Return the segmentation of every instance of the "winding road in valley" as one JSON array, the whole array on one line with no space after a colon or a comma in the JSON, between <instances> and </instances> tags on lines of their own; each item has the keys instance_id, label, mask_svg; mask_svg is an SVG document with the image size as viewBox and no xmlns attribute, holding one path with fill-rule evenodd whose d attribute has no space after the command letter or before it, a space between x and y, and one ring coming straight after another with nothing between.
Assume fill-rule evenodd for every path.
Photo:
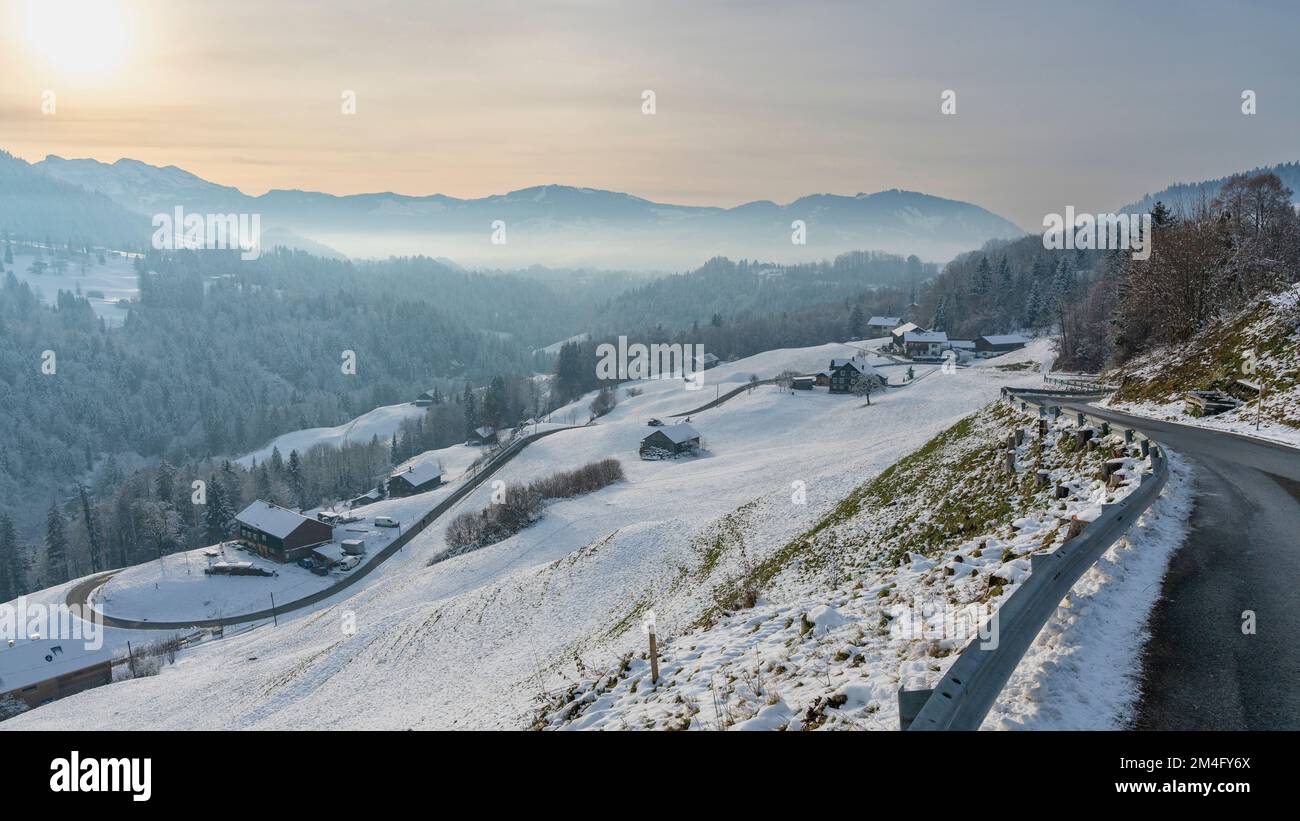
<instances>
[{"instance_id":1,"label":"winding road in valley","mask_svg":"<svg viewBox=\"0 0 1300 821\"><path fill-rule=\"evenodd\" d=\"M319 603L356 584L398 552L411 540L536 440L576 428L564 427L525 436L507 445L480 471L469 478L416 522L410 525L380 551L372 560L361 565L334 584L317 592L276 607L228 617L179 621L155 621L117 618L106 614L98 614L105 626L139 630L182 630L230 626L273 618ZM68 590L66 601L73 612L83 612L78 608L89 608L88 600L92 592L121 570L115 570L85 579Z\"/></svg>"},{"instance_id":2,"label":"winding road in valley","mask_svg":"<svg viewBox=\"0 0 1300 821\"><path fill-rule=\"evenodd\" d=\"M1162 594L1150 617L1150 638L1144 650L1141 697L1132 725L1134 729L1189 730L1300 730L1300 526L1300 450L1244 436L1126 414L1086 404L1095 399L1043 395L1044 400L1146 433L1191 463L1195 471L1195 499L1186 543L1173 557L1163 582ZM1249 612L1254 614L1255 633L1242 632Z\"/></svg>"}]
</instances>

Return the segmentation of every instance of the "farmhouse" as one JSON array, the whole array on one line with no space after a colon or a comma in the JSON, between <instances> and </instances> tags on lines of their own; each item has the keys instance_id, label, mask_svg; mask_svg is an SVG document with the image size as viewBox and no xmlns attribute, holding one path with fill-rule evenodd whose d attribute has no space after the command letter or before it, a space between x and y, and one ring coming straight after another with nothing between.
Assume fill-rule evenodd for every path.
<instances>
[{"instance_id":1,"label":"farmhouse","mask_svg":"<svg viewBox=\"0 0 1300 821\"><path fill-rule=\"evenodd\" d=\"M394 498L402 497L431 490L437 487L442 483L441 469L437 461L426 461L417 465L409 465L394 472L388 479L387 488L389 497Z\"/></svg>"},{"instance_id":2,"label":"farmhouse","mask_svg":"<svg viewBox=\"0 0 1300 821\"><path fill-rule=\"evenodd\" d=\"M433 390L427 390L418 395L413 404L419 407L427 407L434 404L435 399Z\"/></svg>"},{"instance_id":3,"label":"farmhouse","mask_svg":"<svg viewBox=\"0 0 1300 821\"><path fill-rule=\"evenodd\" d=\"M900 324L900 317L894 317L872 316L867 323L868 337L882 337L890 335L891 331Z\"/></svg>"},{"instance_id":4,"label":"farmhouse","mask_svg":"<svg viewBox=\"0 0 1300 821\"><path fill-rule=\"evenodd\" d=\"M310 553L313 547L331 541L334 531L329 525L303 516L293 511L257 499L236 516L238 538L262 556L283 563L296 561Z\"/></svg>"},{"instance_id":5,"label":"farmhouse","mask_svg":"<svg viewBox=\"0 0 1300 821\"><path fill-rule=\"evenodd\" d=\"M911 332L920 332L924 333L927 330L913 323L909 322L896 327L890 332L891 339L891 343L896 350L903 351L904 335Z\"/></svg>"},{"instance_id":6,"label":"farmhouse","mask_svg":"<svg viewBox=\"0 0 1300 821\"><path fill-rule=\"evenodd\" d=\"M856 381L861 377L874 380L879 387L885 385L885 379L862 357L858 356L850 359L832 359L830 367L829 392L846 394L851 392Z\"/></svg>"},{"instance_id":7,"label":"farmhouse","mask_svg":"<svg viewBox=\"0 0 1300 821\"><path fill-rule=\"evenodd\" d=\"M95 687L112 683L111 652L105 646L95 650L86 649L86 640L18 639L0 643L0 703L11 698L31 708Z\"/></svg>"},{"instance_id":8,"label":"farmhouse","mask_svg":"<svg viewBox=\"0 0 1300 821\"><path fill-rule=\"evenodd\" d=\"M494 427L487 426L481 426L473 431L466 444L473 446L495 444L498 440L497 432Z\"/></svg>"},{"instance_id":9,"label":"farmhouse","mask_svg":"<svg viewBox=\"0 0 1300 821\"><path fill-rule=\"evenodd\" d=\"M942 357L942 351L947 345L948 341L946 333L941 331L933 332L909 332L904 335L903 344L903 351L913 359L935 359Z\"/></svg>"},{"instance_id":10,"label":"farmhouse","mask_svg":"<svg viewBox=\"0 0 1300 821\"><path fill-rule=\"evenodd\" d=\"M684 422L658 428L641 440L640 451L642 457L658 453L677 454L692 452L700 447L700 434L690 425Z\"/></svg>"},{"instance_id":11,"label":"farmhouse","mask_svg":"<svg viewBox=\"0 0 1300 821\"><path fill-rule=\"evenodd\" d=\"M1005 335L984 335L975 341L976 350L983 353L1001 353L1016 350L1024 347L1030 341L1025 337L1018 334L1007 334Z\"/></svg>"}]
</instances>

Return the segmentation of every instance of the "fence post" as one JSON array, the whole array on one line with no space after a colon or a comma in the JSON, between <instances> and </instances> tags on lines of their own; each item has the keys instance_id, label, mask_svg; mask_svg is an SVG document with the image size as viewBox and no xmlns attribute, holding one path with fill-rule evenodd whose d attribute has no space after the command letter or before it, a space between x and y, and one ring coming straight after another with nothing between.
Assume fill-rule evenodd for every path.
<instances>
[{"instance_id":1,"label":"fence post","mask_svg":"<svg viewBox=\"0 0 1300 821\"><path fill-rule=\"evenodd\" d=\"M652 684L657 685L657 681L659 673L658 664L656 632L652 622L648 629L649 645L649 649L652 677Z\"/></svg>"},{"instance_id":2,"label":"fence post","mask_svg":"<svg viewBox=\"0 0 1300 821\"><path fill-rule=\"evenodd\" d=\"M273 593L270 593L271 607L273 619L274 626L278 627L278 620L276 612L276 607Z\"/></svg>"}]
</instances>

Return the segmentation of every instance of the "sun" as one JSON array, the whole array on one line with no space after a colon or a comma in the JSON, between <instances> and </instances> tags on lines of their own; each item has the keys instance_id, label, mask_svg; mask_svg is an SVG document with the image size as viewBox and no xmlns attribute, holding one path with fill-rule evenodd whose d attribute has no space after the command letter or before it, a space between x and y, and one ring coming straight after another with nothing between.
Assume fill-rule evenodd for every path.
<instances>
[{"instance_id":1,"label":"sun","mask_svg":"<svg viewBox=\"0 0 1300 821\"><path fill-rule=\"evenodd\" d=\"M102 76L117 66L126 54L129 38L129 27L125 11L116 0L25 0L25 29L29 45L54 69L62 73L84 77Z\"/></svg>"}]
</instances>

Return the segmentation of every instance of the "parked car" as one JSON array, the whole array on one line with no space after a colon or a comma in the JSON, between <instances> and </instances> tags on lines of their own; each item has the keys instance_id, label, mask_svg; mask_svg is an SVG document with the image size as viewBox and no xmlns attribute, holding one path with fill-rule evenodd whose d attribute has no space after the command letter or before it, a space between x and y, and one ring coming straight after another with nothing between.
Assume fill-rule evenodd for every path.
<instances>
[{"instance_id":1,"label":"parked car","mask_svg":"<svg viewBox=\"0 0 1300 821\"><path fill-rule=\"evenodd\" d=\"M359 565L361 561L361 556L348 556L335 565L336 568L341 571L349 571Z\"/></svg>"},{"instance_id":2,"label":"parked car","mask_svg":"<svg viewBox=\"0 0 1300 821\"><path fill-rule=\"evenodd\" d=\"M322 576L328 575L329 569L328 565L322 564L313 564L311 567L311 572L317 575Z\"/></svg>"},{"instance_id":3,"label":"parked car","mask_svg":"<svg viewBox=\"0 0 1300 821\"><path fill-rule=\"evenodd\" d=\"M362 521L363 517L352 513L349 513L338 516L337 521L338 524L350 524Z\"/></svg>"},{"instance_id":4,"label":"parked car","mask_svg":"<svg viewBox=\"0 0 1300 821\"><path fill-rule=\"evenodd\" d=\"M389 517L383 516L377 516L374 520L374 526L381 527L395 528L400 527L399 522Z\"/></svg>"},{"instance_id":5,"label":"parked car","mask_svg":"<svg viewBox=\"0 0 1300 821\"><path fill-rule=\"evenodd\" d=\"M297 561L298 566L304 569L312 570L315 566L315 563L311 557L305 557Z\"/></svg>"},{"instance_id":6,"label":"parked car","mask_svg":"<svg viewBox=\"0 0 1300 821\"><path fill-rule=\"evenodd\" d=\"M662 421L656 418L652 418L648 420L647 425L656 427L665 425Z\"/></svg>"}]
</instances>

